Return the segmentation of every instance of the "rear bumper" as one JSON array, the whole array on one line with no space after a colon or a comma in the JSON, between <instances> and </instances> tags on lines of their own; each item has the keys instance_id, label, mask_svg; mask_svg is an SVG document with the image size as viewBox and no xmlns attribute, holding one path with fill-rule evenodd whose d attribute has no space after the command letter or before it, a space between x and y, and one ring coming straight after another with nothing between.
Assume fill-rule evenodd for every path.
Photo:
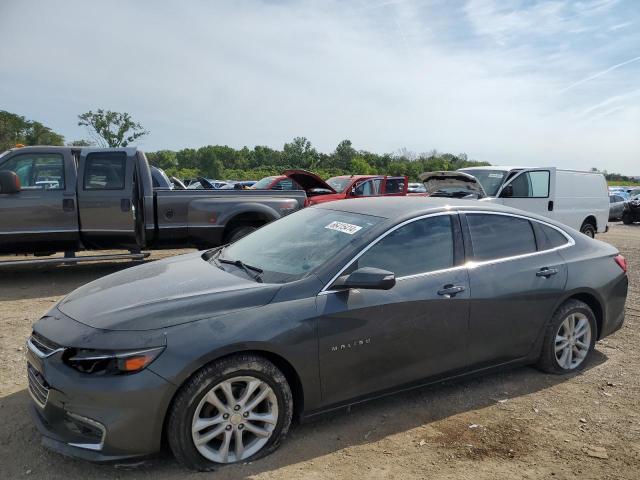
<instances>
[{"instance_id":1,"label":"rear bumper","mask_svg":"<svg viewBox=\"0 0 640 480\"><path fill-rule=\"evenodd\" d=\"M609 292L606 313L605 321L602 327L602 332L600 332L599 337L600 338L610 335L620 329L624 323L625 315L625 307L628 290L628 279L627 274L623 275L614 283Z\"/></svg>"}]
</instances>

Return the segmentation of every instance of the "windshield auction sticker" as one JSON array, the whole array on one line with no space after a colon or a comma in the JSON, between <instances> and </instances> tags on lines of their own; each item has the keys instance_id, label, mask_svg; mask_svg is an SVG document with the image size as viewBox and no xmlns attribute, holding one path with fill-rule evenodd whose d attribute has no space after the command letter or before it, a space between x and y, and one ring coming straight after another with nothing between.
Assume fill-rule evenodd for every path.
<instances>
[{"instance_id":1,"label":"windshield auction sticker","mask_svg":"<svg viewBox=\"0 0 640 480\"><path fill-rule=\"evenodd\" d=\"M333 230L352 235L362 229L362 227L352 224L335 221L324 227L327 229Z\"/></svg>"}]
</instances>

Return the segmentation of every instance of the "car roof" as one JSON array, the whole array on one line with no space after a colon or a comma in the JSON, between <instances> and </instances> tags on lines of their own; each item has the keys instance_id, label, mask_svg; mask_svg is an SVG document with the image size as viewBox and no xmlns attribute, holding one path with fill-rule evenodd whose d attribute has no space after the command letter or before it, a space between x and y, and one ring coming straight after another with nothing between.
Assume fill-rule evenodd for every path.
<instances>
[{"instance_id":1,"label":"car roof","mask_svg":"<svg viewBox=\"0 0 640 480\"><path fill-rule=\"evenodd\" d=\"M363 214L396 220L400 222L413 217L446 211L472 210L514 214L523 216L555 225L565 230L570 228L555 221L539 215L513 208L487 202L475 200L467 200L439 197L409 196L399 197L378 197L351 199L322 203L309 208L317 208Z\"/></svg>"}]
</instances>

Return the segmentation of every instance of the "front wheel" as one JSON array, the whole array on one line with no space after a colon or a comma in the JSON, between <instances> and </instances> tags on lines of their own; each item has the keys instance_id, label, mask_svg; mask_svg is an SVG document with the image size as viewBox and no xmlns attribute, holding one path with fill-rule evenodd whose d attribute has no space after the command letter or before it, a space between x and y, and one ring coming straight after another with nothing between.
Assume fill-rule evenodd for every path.
<instances>
[{"instance_id":1,"label":"front wheel","mask_svg":"<svg viewBox=\"0 0 640 480\"><path fill-rule=\"evenodd\" d=\"M203 471L212 470L223 464L253 460L268 454L276 448L289 429L293 410L293 402L290 388L282 372L269 361L257 355L243 354L229 357L208 365L195 374L181 389L171 407L167 430L169 444L177 460L188 468Z\"/></svg>"},{"instance_id":2,"label":"front wheel","mask_svg":"<svg viewBox=\"0 0 640 480\"><path fill-rule=\"evenodd\" d=\"M579 300L569 300L559 307L547 328L540 357L537 365L540 369L549 373L564 374L581 370L585 366L587 359L594 348L597 335L595 316L589 306Z\"/></svg>"},{"instance_id":3,"label":"front wheel","mask_svg":"<svg viewBox=\"0 0 640 480\"><path fill-rule=\"evenodd\" d=\"M628 225L632 224L633 222L633 217L629 212L625 212L622 216L622 220L623 224Z\"/></svg>"}]
</instances>

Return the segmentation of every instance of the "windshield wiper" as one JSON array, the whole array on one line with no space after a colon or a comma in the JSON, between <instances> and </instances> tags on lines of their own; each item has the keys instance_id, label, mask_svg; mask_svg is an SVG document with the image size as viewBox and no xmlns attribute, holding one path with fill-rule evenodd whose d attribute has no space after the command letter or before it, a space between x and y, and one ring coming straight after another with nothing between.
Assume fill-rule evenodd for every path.
<instances>
[{"instance_id":1,"label":"windshield wiper","mask_svg":"<svg viewBox=\"0 0 640 480\"><path fill-rule=\"evenodd\" d=\"M261 268L246 264L240 260L233 260L221 258L219 255L217 260L221 263L230 264L235 266L241 269L251 278L260 283L264 283L260 275L264 272ZM250 271L250 270L257 272L254 276Z\"/></svg>"}]
</instances>

